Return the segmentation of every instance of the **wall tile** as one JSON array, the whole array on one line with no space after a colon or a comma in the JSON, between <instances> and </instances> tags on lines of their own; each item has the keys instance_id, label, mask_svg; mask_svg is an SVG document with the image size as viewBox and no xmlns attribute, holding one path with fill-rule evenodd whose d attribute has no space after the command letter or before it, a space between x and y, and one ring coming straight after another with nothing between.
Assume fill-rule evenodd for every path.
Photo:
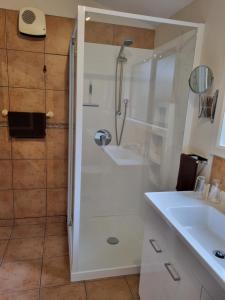
<instances>
[{"instance_id":1,"label":"wall tile","mask_svg":"<svg viewBox=\"0 0 225 300\"><path fill-rule=\"evenodd\" d=\"M222 158L214 155L213 160L211 172L211 176L210 180L217 179L221 180L221 189L224 190L225 190L225 159Z\"/></svg>"},{"instance_id":2,"label":"wall tile","mask_svg":"<svg viewBox=\"0 0 225 300\"><path fill-rule=\"evenodd\" d=\"M48 160L47 163L47 187L50 188L59 188L66 187L67 185L67 161L65 160Z\"/></svg>"},{"instance_id":3,"label":"wall tile","mask_svg":"<svg viewBox=\"0 0 225 300\"><path fill-rule=\"evenodd\" d=\"M10 160L0 160L0 175L1 173L0 180L0 190L11 189L12 187L12 161ZM4 174L4 176L1 175Z\"/></svg>"},{"instance_id":4,"label":"wall tile","mask_svg":"<svg viewBox=\"0 0 225 300\"><path fill-rule=\"evenodd\" d=\"M20 87L33 88L44 89L44 74L43 70L44 64L44 54L40 53L36 53L21 51L12 50L8 50L8 61L9 83L10 87Z\"/></svg>"},{"instance_id":5,"label":"wall tile","mask_svg":"<svg viewBox=\"0 0 225 300\"><path fill-rule=\"evenodd\" d=\"M0 131L0 159L10 159L11 157L11 140L9 136L8 129L9 128L1 128Z\"/></svg>"},{"instance_id":6,"label":"wall tile","mask_svg":"<svg viewBox=\"0 0 225 300\"><path fill-rule=\"evenodd\" d=\"M68 123L68 92L66 91L60 91L50 90L46 90L46 111L50 111L54 112L54 116L53 118L48 120L49 123Z\"/></svg>"},{"instance_id":7,"label":"wall tile","mask_svg":"<svg viewBox=\"0 0 225 300\"><path fill-rule=\"evenodd\" d=\"M68 130L66 129L57 129L53 128L47 130L47 159L63 159L67 158L68 146Z\"/></svg>"},{"instance_id":8,"label":"wall tile","mask_svg":"<svg viewBox=\"0 0 225 300\"><path fill-rule=\"evenodd\" d=\"M14 219L0 219L0 226L13 226L14 224Z\"/></svg>"},{"instance_id":9,"label":"wall tile","mask_svg":"<svg viewBox=\"0 0 225 300\"><path fill-rule=\"evenodd\" d=\"M60 90L67 90L68 88L68 56L56 55L46 54L45 57L45 61L47 69L46 76L46 87L47 89Z\"/></svg>"},{"instance_id":10,"label":"wall tile","mask_svg":"<svg viewBox=\"0 0 225 300\"><path fill-rule=\"evenodd\" d=\"M92 43L113 44L114 26L113 24L104 23L88 21L85 26L85 41L88 42Z\"/></svg>"},{"instance_id":11,"label":"wall tile","mask_svg":"<svg viewBox=\"0 0 225 300\"><path fill-rule=\"evenodd\" d=\"M13 191L11 190L1 190L0 193L0 219L11 219L14 217L13 210Z\"/></svg>"},{"instance_id":12,"label":"wall tile","mask_svg":"<svg viewBox=\"0 0 225 300\"><path fill-rule=\"evenodd\" d=\"M65 189L48 189L47 192L47 215L49 216L66 215L67 213L67 190Z\"/></svg>"},{"instance_id":13,"label":"wall tile","mask_svg":"<svg viewBox=\"0 0 225 300\"><path fill-rule=\"evenodd\" d=\"M4 49L0 49L0 86L8 86L8 82L7 65L7 57L6 50Z\"/></svg>"},{"instance_id":14,"label":"wall tile","mask_svg":"<svg viewBox=\"0 0 225 300\"><path fill-rule=\"evenodd\" d=\"M4 108L5 109L9 110L9 104L8 91L8 87L0 87L0 112L1 112ZM7 118L2 116L1 113L0 114L0 121L3 122L3 121L7 122Z\"/></svg>"},{"instance_id":15,"label":"wall tile","mask_svg":"<svg viewBox=\"0 0 225 300\"><path fill-rule=\"evenodd\" d=\"M15 217L18 218L40 217L46 215L46 192L43 188L43 190L15 190L14 193L14 203Z\"/></svg>"},{"instance_id":16,"label":"wall tile","mask_svg":"<svg viewBox=\"0 0 225 300\"><path fill-rule=\"evenodd\" d=\"M121 45L125 39L129 39L133 40L133 43L132 47L146 49L153 49L154 47L154 42L155 32L156 31L142 28L139 28L127 26L114 25L114 44L117 45Z\"/></svg>"},{"instance_id":17,"label":"wall tile","mask_svg":"<svg viewBox=\"0 0 225 300\"><path fill-rule=\"evenodd\" d=\"M69 45L70 39L73 31L74 25L74 19L67 18L54 16L46 16L47 32L47 34L45 44L45 51L46 53L57 54L68 55Z\"/></svg>"},{"instance_id":18,"label":"wall tile","mask_svg":"<svg viewBox=\"0 0 225 300\"><path fill-rule=\"evenodd\" d=\"M36 52L44 52L44 38L32 37L27 36L20 34L19 30L18 29L18 15L19 15L18 11L12 10L7 10L6 13L6 23L7 43L7 48L10 49L29 51Z\"/></svg>"},{"instance_id":19,"label":"wall tile","mask_svg":"<svg viewBox=\"0 0 225 300\"><path fill-rule=\"evenodd\" d=\"M27 141L29 140L23 139L13 139L12 144L12 155L13 159L45 159L46 157L45 140L43 139L34 139Z\"/></svg>"},{"instance_id":20,"label":"wall tile","mask_svg":"<svg viewBox=\"0 0 225 300\"><path fill-rule=\"evenodd\" d=\"M5 48L6 46L6 37L5 22L6 20L5 19L6 11L4 9L0 9L0 48Z\"/></svg>"},{"instance_id":21,"label":"wall tile","mask_svg":"<svg viewBox=\"0 0 225 300\"><path fill-rule=\"evenodd\" d=\"M45 112L45 94L44 90L33 89L17 88L9 88L9 90L10 110L14 111L23 112Z\"/></svg>"},{"instance_id":22,"label":"wall tile","mask_svg":"<svg viewBox=\"0 0 225 300\"><path fill-rule=\"evenodd\" d=\"M45 188L46 186L46 161L44 160L13 160L13 187L17 189L22 189Z\"/></svg>"},{"instance_id":23,"label":"wall tile","mask_svg":"<svg viewBox=\"0 0 225 300\"><path fill-rule=\"evenodd\" d=\"M0 227L0 240L10 239L11 234L12 230L12 227L10 226L4 226Z\"/></svg>"}]
</instances>

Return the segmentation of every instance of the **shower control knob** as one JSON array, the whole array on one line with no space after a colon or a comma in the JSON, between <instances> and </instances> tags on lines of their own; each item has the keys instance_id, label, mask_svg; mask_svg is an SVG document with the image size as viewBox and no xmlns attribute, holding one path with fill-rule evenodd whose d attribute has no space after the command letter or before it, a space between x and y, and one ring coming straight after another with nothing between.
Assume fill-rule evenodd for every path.
<instances>
[{"instance_id":1,"label":"shower control knob","mask_svg":"<svg viewBox=\"0 0 225 300\"><path fill-rule=\"evenodd\" d=\"M104 129L101 129L97 131L94 138L95 142L98 146L104 146L108 145L111 141L112 140L112 136L110 132L108 130Z\"/></svg>"}]
</instances>

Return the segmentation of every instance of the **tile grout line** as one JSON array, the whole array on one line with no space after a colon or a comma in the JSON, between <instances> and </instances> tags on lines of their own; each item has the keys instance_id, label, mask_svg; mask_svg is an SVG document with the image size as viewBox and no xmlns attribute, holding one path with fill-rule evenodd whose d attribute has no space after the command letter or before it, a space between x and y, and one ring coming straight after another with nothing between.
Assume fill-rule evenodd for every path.
<instances>
[{"instance_id":1,"label":"tile grout line","mask_svg":"<svg viewBox=\"0 0 225 300\"><path fill-rule=\"evenodd\" d=\"M42 276L44 264L44 256L46 244L46 239L47 221L47 141L45 136L45 221L44 225L45 229L44 230L43 247L42 258L41 273L40 277L39 294L39 300L41 297L42 280ZM46 112L46 72L44 72L44 68L46 63L45 52L46 43L44 38L44 63L43 67L44 79L44 92L45 110L45 114Z\"/></svg>"},{"instance_id":2,"label":"tile grout line","mask_svg":"<svg viewBox=\"0 0 225 300\"><path fill-rule=\"evenodd\" d=\"M87 290L86 281L84 281L84 286L85 290L86 300L88 300L88 295Z\"/></svg>"},{"instance_id":3,"label":"tile grout line","mask_svg":"<svg viewBox=\"0 0 225 300\"><path fill-rule=\"evenodd\" d=\"M45 222L44 224L44 228L43 243L43 249L41 261L41 272L40 277L39 292L39 300L41 296L41 289L42 285L41 287L42 281L42 275L44 262L44 258L45 244L46 230L47 222Z\"/></svg>"},{"instance_id":4,"label":"tile grout line","mask_svg":"<svg viewBox=\"0 0 225 300\"><path fill-rule=\"evenodd\" d=\"M135 299L135 297L131 288L126 277L127 276L123 276L124 279L127 285L131 295L132 299Z\"/></svg>"},{"instance_id":5,"label":"tile grout line","mask_svg":"<svg viewBox=\"0 0 225 300\"><path fill-rule=\"evenodd\" d=\"M11 154L10 152L11 170L11 189L12 193L13 207L12 206L13 212L13 227L15 224L15 198L13 180L13 174L14 170L13 161L13 142L11 136L10 139L10 148ZM7 70L7 74L8 84L7 88L8 96L8 108L10 111L11 103L10 99L9 82L10 82L9 77L9 65L8 50L7 46L8 40L7 23L7 13L5 10L5 40L6 52ZM11 237L12 232L11 230L10 239ZM8 119L7 122L8 124Z\"/></svg>"}]
</instances>

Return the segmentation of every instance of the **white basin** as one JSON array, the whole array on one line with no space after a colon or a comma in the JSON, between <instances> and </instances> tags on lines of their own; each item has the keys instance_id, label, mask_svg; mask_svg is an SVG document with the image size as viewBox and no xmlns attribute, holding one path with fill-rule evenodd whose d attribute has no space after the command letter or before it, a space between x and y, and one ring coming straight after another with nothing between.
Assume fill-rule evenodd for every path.
<instances>
[{"instance_id":1,"label":"white basin","mask_svg":"<svg viewBox=\"0 0 225 300\"><path fill-rule=\"evenodd\" d=\"M161 215L178 233L183 239L195 252L207 268L217 279L225 289L225 259L223 259L216 257L214 251L219 250L225 252L225 215L209 205L206 201L199 200L196 193L180 192L161 192L159 193L147 193L146 196L147 202L151 204Z\"/></svg>"},{"instance_id":2,"label":"white basin","mask_svg":"<svg viewBox=\"0 0 225 300\"><path fill-rule=\"evenodd\" d=\"M224 231L225 227L225 216L217 210L212 207L208 206L194 206L190 207L179 207L169 208L168 210L171 215L181 226L190 233L195 240L207 251L212 255L214 250L223 250L225 253L225 235ZM221 263L225 265L225 261L222 260Z\"/></svg>"},{"instance_id":3,"label":"white basin","mask_svg":"<svg viewBox=\"0 0 225 300\"><path fill-rule=\"evenodd\" d=\"M143 157L135 152L135 151L125 147L121 146L111 145L107 145L109 146L103 146L102 149L117 165L121 166L138 165L142 165L143 163Z\"/></svg>"}]
</instances>

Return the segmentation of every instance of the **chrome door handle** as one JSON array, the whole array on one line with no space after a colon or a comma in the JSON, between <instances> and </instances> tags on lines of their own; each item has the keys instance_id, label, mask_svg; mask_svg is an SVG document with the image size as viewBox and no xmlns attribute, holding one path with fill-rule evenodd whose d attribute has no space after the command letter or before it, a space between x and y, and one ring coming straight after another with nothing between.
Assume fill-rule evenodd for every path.
<instances>
[{"instance_id":1,"label":"chrome door handle","mask_svg":"<svg viewBox=\"0 0 225 300\"><path fill-rule=\"evenodd\" d=\"M180 281L181 279L180 275L179 274L175 268L171 263L165 263L164 265L172 278L174 281Z\"/></svg>"},{"instance_id":2,"label":"chrome door handle","mask_svg":"<svg viewBox=\"0 0 225 300\"><path fill-rule=\"evenodd\" d=\"M157 253L161 253L162 251L162 250L157 243L156 240L152 239L149 240L149 241L151 245L155 251Z\"/></svg>"}]
</instances>

